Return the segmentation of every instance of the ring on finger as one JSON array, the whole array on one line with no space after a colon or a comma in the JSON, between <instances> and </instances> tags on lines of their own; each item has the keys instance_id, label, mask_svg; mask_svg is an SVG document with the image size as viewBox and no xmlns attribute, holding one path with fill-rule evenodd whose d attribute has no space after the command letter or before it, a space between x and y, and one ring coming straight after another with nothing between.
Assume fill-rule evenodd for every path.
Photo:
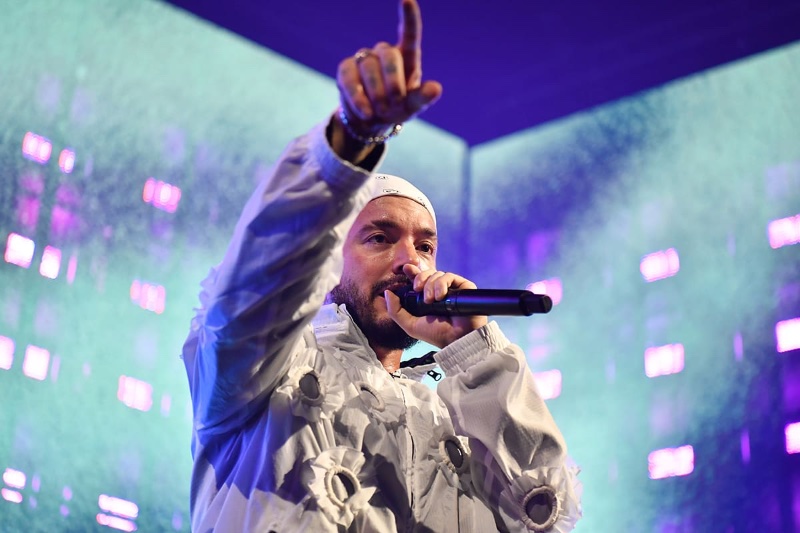
<instances>
[{"instance_id":1,"label":"ring on finger","mask_svg":"<svg viewBox=\"0 0 800 533\"><path fill-rule=\"evenodd\" d=\"M370 56L375 54L372 49L366 48L362 48L355 53L353 57L357 65L358 65L365 59Z\"/></svg>"}]
</instances>

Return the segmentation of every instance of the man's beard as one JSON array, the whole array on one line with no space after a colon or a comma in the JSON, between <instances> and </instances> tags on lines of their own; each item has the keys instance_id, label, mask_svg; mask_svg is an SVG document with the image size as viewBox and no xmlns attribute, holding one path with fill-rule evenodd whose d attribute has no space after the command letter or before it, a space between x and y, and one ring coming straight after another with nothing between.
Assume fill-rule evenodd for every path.
<instances>
[{"instance_id":1,"label":"man's beard","mask_svg":"<svg viewBox=\"0 0 800 533\"><path fill-rule=\"evenodd\" d=\"M361 294L353 282L344 280L330 292L330 299L337 304L345 304L352 318L371 344L388 349L400 349L404 350L410 348L420 341L410 336L395 322L389 317L379 321L373 302L376 295L382 295L384 290L410 284L408 278L400 277L376 283L367 295Z\"/></svg>"}]
</instances>

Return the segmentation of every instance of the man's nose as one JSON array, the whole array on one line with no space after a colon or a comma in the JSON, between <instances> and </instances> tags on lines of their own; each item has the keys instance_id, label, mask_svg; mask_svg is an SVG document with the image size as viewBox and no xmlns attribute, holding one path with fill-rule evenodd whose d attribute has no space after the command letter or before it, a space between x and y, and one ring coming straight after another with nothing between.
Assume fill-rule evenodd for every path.
<instances>
[{"instance_id":1,"label":"man's nose","mask_svg":"<svg viewBox=\"0 0 800 533\"><path fill-rule=\"evenodd\" d=\"M393 272L396 273L402 273L404 264L411 264L421 269L421 261L420 256L413 242L412 243L400 241L396 245L394 257Z\"/></svg>"}]
</instances>

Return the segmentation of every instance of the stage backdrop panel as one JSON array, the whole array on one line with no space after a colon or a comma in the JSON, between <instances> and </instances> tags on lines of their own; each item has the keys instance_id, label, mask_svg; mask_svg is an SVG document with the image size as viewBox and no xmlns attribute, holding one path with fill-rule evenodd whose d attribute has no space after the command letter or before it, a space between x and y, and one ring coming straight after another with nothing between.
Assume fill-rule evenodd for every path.
<instances>
[{"instance_id":1,"label":"stage backdrop panel","mask_svg":"<svg viewBox=\"0 0 800 533\"><path fill-rule=\"evenodd\" d=\"M471 153L468 254L471 275L482 286L526 286L552 295L557 304L549 315L503 321L512 337L521 341L576 460L583 468L586 519L578 531L786 531L796 529L798 493L797 439L790 424L800 419L798 387L800 292L798 281L800 222L800 46L793 45L672 83L663 87L474 148Z\"/></svg>"},{"instance_id":2,"label":"stage backdrop panel","mask_svg":"<svg viewBox=\"0 0 800 533\"><path fill-rule=\"evenodd\" d=\"M92 531L113 527L146 531L189 531L190 409L186 376L179 355L203 276L220 260L240 209L259 178L265 174L288 141L328 117L338 102L333 80L159 2L96 0L69 2L37 0L6 6L0 19L0 100L0 232L5 260L0 262L0 469L3 473L0 521L2 531ZM459 228L465 143L419 121L393 140L388 169L414 179L440 205L453 205L440 213L441 232L453 235Z\"/></svg>"}]
</instances>

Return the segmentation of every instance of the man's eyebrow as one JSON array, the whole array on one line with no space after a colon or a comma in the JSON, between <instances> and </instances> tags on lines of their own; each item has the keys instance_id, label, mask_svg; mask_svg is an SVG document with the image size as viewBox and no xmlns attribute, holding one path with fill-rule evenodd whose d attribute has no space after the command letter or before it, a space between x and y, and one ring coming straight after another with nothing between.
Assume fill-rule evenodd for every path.
<instances>
[{"instance_id":1,"label":"man's eyebrow","mask_svg":"<svg viewBox=\"0 0 800 533\"><path fill-rule=\"evenodd\" d=\"M379 229L384 231L388 231L392 230L396 231L401 229L401 226L392 220L380 219L369 221L364 225L358 233L363 233L375 229ZM423 227L415 231L417 233L422 234L423 237L433 239L437 239L437 234L435 230L429 227Z\"/></svg>"}]
</instances>

